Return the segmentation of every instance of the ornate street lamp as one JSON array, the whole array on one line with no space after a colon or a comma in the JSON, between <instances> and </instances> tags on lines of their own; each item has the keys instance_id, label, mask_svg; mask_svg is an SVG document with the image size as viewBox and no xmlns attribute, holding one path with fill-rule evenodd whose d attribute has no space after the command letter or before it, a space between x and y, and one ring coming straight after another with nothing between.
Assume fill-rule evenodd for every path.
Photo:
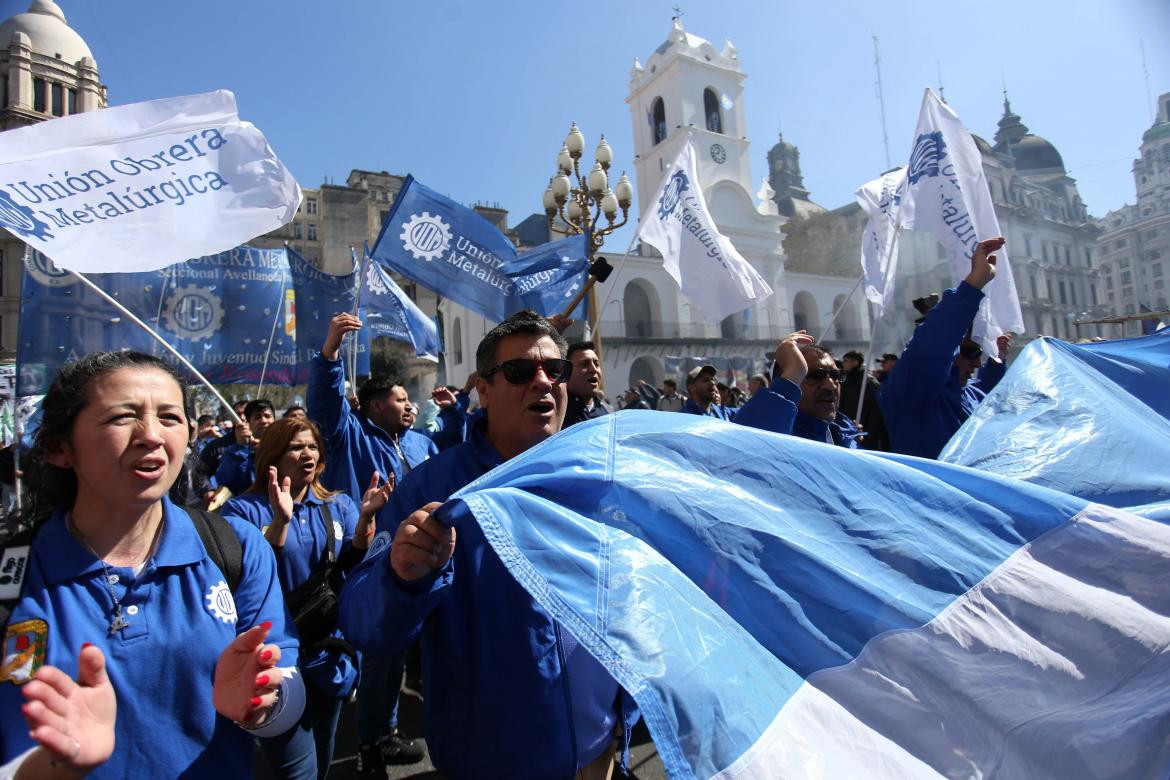
<instances>
[{"instance_id":1,"label":"ornate street lamp","mask_svg":"<svg viewBox=\"0 0 1170 780\"><path fill-rule=\"evenodd\" d=\"M549 229L567 235L588 234L587 251L591 263L590 288L594 280L604 281L609 272L594 273L595 263L605 263L604 258L594 259L607 236L627 223L633 192L631 183L624 172L614 188L610 189L608 172L613 158L612 150L603 135L595 150L595 162L587 174L582 174L581 160L586 138L574 122L556 159L557 173L550 181L543 198ZM588 315L595 342L600 353L600 335L597 330L597 304L595 291L589 290ZM616 221L619 208L622 220Z\"/></svg>"}]
</instances>

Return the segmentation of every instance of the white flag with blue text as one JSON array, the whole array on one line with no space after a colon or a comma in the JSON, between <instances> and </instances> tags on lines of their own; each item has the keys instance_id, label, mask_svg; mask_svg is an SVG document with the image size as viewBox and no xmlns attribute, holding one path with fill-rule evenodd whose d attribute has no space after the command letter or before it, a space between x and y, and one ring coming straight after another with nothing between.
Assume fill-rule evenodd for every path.
<instances>
[{"instance_id":1,"label":"white flag with blue text","mask_svg":"<svg viewBox=\"0 0 1170 780\"><path fill-rule=\"evenodd\" d=\"M741 311L751 302L763 299L772 294L772 288L719 231L709 212L697 174L698 166L693 145L689 139L668 171L647 213L643 214L637 237L662 253L665 269L679 285L682 292L710 321L718 321L730 314Z\"/></svg>"},{"instance_id":2,"label":"white flag with blue text","mask_svg":"<svg viewBox=\"0 0 1170 780\"><path fill-rule=\"evenodd\" d=\"M238 119L234 94L222 91L143 102L74 115L0 133L0 225L53 260L56 266L79 272L134 272L160 269L177 262L230 250L293 219L300 202L301 189L256 127Z\"/></svg>"},{"instance_id":3,"label":"white flag with blue text","mask_svg":"<svg viewBox=\"0 0 1170 780\"><path fill-rule=\"evenodd\" d=\"M900 205L902 226L932 233L945 248L954 281L958 283L970 273L970 261L978 241L1001 235L978 148L956 113L928 88L925 92L907 171L907 188ZM984 289L985 298L973 324L972 337L989 355L997 354L996 338L1004 332L1023 333L1024 325L1015 283L1006 247L996 252L996 277Z\"/></svg>"},{"instance_id":4,"label":"white flag with blue text","mask_svg":"<svg viewBox=\"0 0 1170 780\"><path fill-rule=\"evenodd\" d=\"M899 229L898 208L906 183L906 168L902 166L864 185L856 191L855 198L868 217L862 239L861 263L865 281L865 296L874 305L876 316L880 316L893 295L895 285Z\"/></svg>"}]
</instances>

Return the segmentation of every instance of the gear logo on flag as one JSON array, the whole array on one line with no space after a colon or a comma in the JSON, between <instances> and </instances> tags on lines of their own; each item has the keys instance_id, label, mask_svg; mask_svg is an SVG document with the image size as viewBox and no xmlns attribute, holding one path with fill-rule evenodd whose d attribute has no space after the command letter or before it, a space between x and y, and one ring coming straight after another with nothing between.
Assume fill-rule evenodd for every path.
<instances>
[{"instance_id":1,"label":"gear logo on flag","mask_svg":"<svg viewBox=\"0 0 1170 780\"><path fill-rule=\"evenodd\" d=\"M428 212L412 215L404 226L400 236L404 246L416 259L429 262L442 256L449 246L451 239L450 227L439 217L430 215Z\"/></svg>"},{"instance_id":2,"label":"gear logo on flag","mask_svg":"<svg viewBox=\"0 0 1170 780\"><path fill-rule=\"evenodd\" d=\"M375 294L379 296L389 294L388 288L382 279L377 269L372 264L367 268L366 275L366 281L368 289Z\"/></svg>"},{"instance_id":3,"label":"gear logo on flag","mask_svg":"<svg viewBox=\"0 0 1170 780\"><path fill-rule=\"evenodd\" d=\"M665 220L674 213L682 199L684 193L689 187L689 179L683 171L676 171L663 189L662 195L659 200L658 214L659 220Z\"/></svg>"},{"instance_id":4,"label":"gear logo on flag","mask_svg":"<svg viewBox=\"0 0 1170 780\"><path fill-rule=\"evenodd\" d=\"M49 225L35 217L31 208L17 204L5 190L0 189L0 226L8 229L21 237L30 237L42 240L53 238L53 234L48 231Z\"/></svg>"},{"instance_id":5,"label":"gear logo on flag","mask_svg":"<svg viewBox=\"0 0 1170 780\"><path fill-rule=\"evenodd\" d=\"M164 327L181 338L192 340L209 339L221 326L224 313L221 303L210 291L194 284L189 284L173 291L164 308L163 321Z\"/></svg>"},{"instance_id":6,"label":"gear logo on flag","mask_svg":"<svg viewBox=\"0 0 1170 780\"><path fill-rule=\"evenodd\" d=\"M42 285L50 287L59 287L76 284L74 277L68 271L57 268L48 257L30 247L25 257L25 269L32 278Z\"/></svg>"},{"instance_id":7,"label":"gear logo on flag","mask_svg":"<svg viewBox=\"0 0 1170 780\"><path fill-rule=\"evenodd\" d=\"M940 172L941 161L946 155L946 145L940 130L934 132L921 134L916 141L910 157L908 169L908 177L910 185L915 185L922 176L937 177Z\"/></svg>"}]
</instances>

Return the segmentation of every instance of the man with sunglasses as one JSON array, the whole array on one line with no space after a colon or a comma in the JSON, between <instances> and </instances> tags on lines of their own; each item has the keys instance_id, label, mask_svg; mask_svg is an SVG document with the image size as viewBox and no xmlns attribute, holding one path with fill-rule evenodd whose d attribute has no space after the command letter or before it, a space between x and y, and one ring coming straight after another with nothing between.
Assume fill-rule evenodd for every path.
<instances>
[{"instance_id":1,"label":"man with sunglasses","mask_svg":"<svg viewBox=\"0 0 1170 780\"><path fill-rule=\"evenodd\" d=\"M428 460L399 483L386 509L391 522L383 526L362 563L352 571L342 595L340 618L344 635L361 650L394 655L422 635L427 745L435 767L448 777L607 777L619 748L617 734L628 735L637 716L632 700L601 666L540 608L510 575L475 523L455 530L444 526L430 513L456 491L503 462L530 449L560 430L567 407L567 383L573 371L563 336L548 320L532 312L519 312L487 333L477 349L477 391L486 415L471 427L466 441Z\"/></svg>"},{"instance_id":2,"label":"man with sunglasses","mask_svg":"<svg viewBox=\"0 0 1170 780\"><path fill-rule=\"evenodd\" d=\"M1004 374L1009 336L999 338L999 361L989 361L976 382L969 381L981 364L981 349L967 335L984 296L982 290L995 276L995 251L1004 246L1005 239L998 237L979 242L972 256L970 273L957 287L946 291L937 305L930 309L916 329L901 356L879 389L878 398L894 452L935 459L947 442Z\"/></svg>"}]
</instances>

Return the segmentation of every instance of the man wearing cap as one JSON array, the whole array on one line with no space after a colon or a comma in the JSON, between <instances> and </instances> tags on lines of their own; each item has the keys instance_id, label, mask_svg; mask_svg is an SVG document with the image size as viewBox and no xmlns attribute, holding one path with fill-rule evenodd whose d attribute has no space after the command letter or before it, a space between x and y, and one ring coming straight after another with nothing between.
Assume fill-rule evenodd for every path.
<instances>
[{"instance_id":1,"label":"man wearing cap","mask_svg":"<svg viewBox=\"0 0 1170 780\"><path fill-rule=\"evenodd\" d=\"M865 434L857 441L862 448L874 451L889 451L889 439L877 399L877 393L880 386L878 381L866 373L864 366L864 356L861 352L854 350L844 354L842 358L842 376L839 390L840 398L840 409L851 418L857 417L859 401L862 409L859 421ZM865 384L865 395L861 395L861 386Z\"/></svg>"},{"instance_id":2,"label":"man wearing cap","mask_svg":"<svg viewBox=\"0 0 1170 780\"><path fill-rule=\"evenodd\" d=\"M717 371L713 365L705 364L691 369L688 373L686 385L689 398L682 406L680 411L684 413L714 417L718 419L729 420L734 416L727 408L721 405L716 378Z\"/></svg>"},{"instance_id":3,"label":"man wearing cap","mask_svg":"<svg viewBox=\"0 0 1170 780\"><path fill-rule=\"evenodd\" d=\"M880 383L885 381L892 371L898 360L898 355L891 353L884 353L879 362L879 368L874 374L874 378Z\"/></svg>"},{"instance_id":4,"label":"man wearing cap","mask_svg":"<svg viewBox=\"0 0 1170 780\"><path fill-rule=\"evenodd\" d=\"M947 290L937 305L929 310L877 394L894 452L935 459L947 442L1004 374L1004 362L1011 335L1000 336L999 343L999 361L989 361L976 383L969 381L981 364L981 348L966 336L984 296L982 290L995 276L995 252L1006 243L1001 236L979 242L972 257L970 274L954 289Z\"/></svg>"}]
</instances>

